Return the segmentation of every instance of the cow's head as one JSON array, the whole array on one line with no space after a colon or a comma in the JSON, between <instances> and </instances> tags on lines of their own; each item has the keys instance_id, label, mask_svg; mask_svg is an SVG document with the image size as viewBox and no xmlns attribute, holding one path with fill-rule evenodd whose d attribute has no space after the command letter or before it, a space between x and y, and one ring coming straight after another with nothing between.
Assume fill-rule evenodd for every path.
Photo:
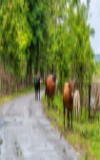
<instances>
[{"instance_id":1,"label":"cow's head","mask_svg":"<svg viewBox=\"0 0 100 160\"><path fill-rule=\"evenodd\" d=\"M73 98L75 86L75 78L74 80L70 80L69 83L69 85L71 89L71 97Z\"/></svg>"}]
</instances>

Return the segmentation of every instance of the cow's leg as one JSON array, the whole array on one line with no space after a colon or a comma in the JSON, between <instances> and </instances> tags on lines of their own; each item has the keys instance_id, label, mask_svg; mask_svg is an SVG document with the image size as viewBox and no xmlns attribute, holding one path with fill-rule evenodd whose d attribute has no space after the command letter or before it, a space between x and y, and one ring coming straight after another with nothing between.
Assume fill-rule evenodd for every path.
<instances>
[{"instance_id":1,"label":"cow's leg","mask_svg":"<svg viewBox=\"0 0 100 160\"><path fill-rule=\"evenodd\" d=\"M49 96L47 95L48 107L49 105Z\"/></svg>"},{"instance_id":2,"label":"cow's leg","mask_svg":"<svg viewBox=\"0 0 100 160\"><path fill-rule=\"evenodd\" d=\"M35 101L37 97L37 95L36 90L35 92Z\"/></svg>"},{"instance_id":3,"label":"cow's leg","mask_svg":"<svg viewBox=\"0 0 100 160\"><path fill-rule=\"evenodd\" d=\"M53 106L53 98L51 99L52 103L52 108Z\"/></svg>"},{"instance_id":4,"label":"cow's leg","mask_svg":"<svg viewBox=\"0 0 100 160\"><path fill-rule=\"evenodd\" d=\"M40 99L40 86L39 88L39 101Z\"/></svg>"},{"instance_id":5,"label":"cow's leg","mask_svg":"<svg viewBox=\"0 0 100 160\"><path fill-rule=\"evenodd\" d=\"M53 108L53 104L54 96L53 94L51 100L52 98L52 106Z\"/></svg>"},{"instance_id":6,"label":"cow's leg","mask_svg":"<svg viewBox=\"0 0 100 160\"><path fill-rule=\"evenodd\" d=\"M35 101L36 99L36 89L35 91Z\"/></svg>"},{"instance_id":7,"label":"cow's leg","mask_svg":"<svg viewBox=\"0 0 100 160\"><path fill-rule=\"evenodd\" d=\"M69 109L67 109L67 123L69 129Z\"/></svg>"},{"instance_id":8,"label":"cow's leg","mask_svg":"<svg viewBox=\"0 0 100 160\"><path fill-rule=\"evenodd\" d=\"M54 99L54 95L52 95L52 102Z\"/></svg>"},{"instance_id":9,"label":"cow's leg","mask_svg":"<svg viewBox=\"0 0 100 160\"><path fill-rule=\"evenodd\" d=\"M37 90L37 101L38 99L38 88Z\"/></svg>"},{"instance_id":10,"label":"cow's leg","mask_svg":"<svg viewBox=\"0 0 100 160\"><path fill-rule=\"evenodd\" d=\"M65 105L63 105L64 109L63 107L64 113L64 131L65 129Z\"/></svg>"},{"instance_id":11,"label":"cow's leg","mask_svg":"<svg viewBox=\"0 0 100 160\"><path fill-rule=\"evenodd\" d=\"M78 106L78 121L79 119L79 104Z\"/></svg>"},{"instance_id":12,"label":"cow's leg","mask_svg":"<svg viewBox=\"0 0 100 160\"><path fill-rule=\"evenodd\" d=\"M76 120L76 107L74 105L74 116Z\"/></svg>"},{"instance_id":13,"label":"cow's leg","mask_svg":"<svg viewBox=\"0 0 100 160\"><path fill-rule=\"evenodd\" d=\"M50 96L49 98L49 108L50 106Z\"/></svg>"},{"instance_id":14,"label":"cow's leg","mask_svg":"<svg viewBox=\"0 0 100 160\"><path fill-rule=\"evenodd\" d=\"M46 99L46 87L45 89L45 101Z\"/></svg>"},{"instance_id":15,"label":"cow's leg","mask_svg":"<svg viewBox=\"0 0 100 160\"><path fill-rule=\"evenodd\" d=\"M76 120L77 122L77 118L78 114L77 116L78 106L76 106Z\"/></svg>"},{"instance_id":16,"label":"cow's leg","mask_svg":"<svg viewBox=\"0 0 100 160\"><path fill-rule=\"evenodd\" d=\"M36 101L38 98L38 91L36 89Z\"/></svg>"},{"instance_id":17,"label":"cow's leg","mask_svg":"<svg viewBox=\"0 0 100 160\"><path fill-rule=\"evenodd\" d=\"M79 118L79 113L78 106L77 104L77 122Z\"/></svg>"},{"instance_id":18,"label":"cow's leg","mask_svg":"<svg viewBox=\"0 0 100 160\"><path fill-rule=\"evenodd\" d=\"M37 89L35 92L36 96L36 101L37 99Z\"/></svg>"},{"instance_id":19,"label":"cow's leg","mask_svg":"<svg viewBox=\"0 0 100 160\"><path fill-rule=\"evenodd\" d=\"M38 88L37 90L37 101L38 99Z\"/></svg>"},{"instance_id":20,"label":"cow's leg","mask_svg":"<svg viewBox=\"0 0 100 160\"><path fill-rule=\"evenodd\" d=\"M37 101L38 99L38 88L37 90Z\"/></svg>"},{"instance_id":21,"label":"cow's leg","mask_svg":"<svg viewBox=\"0 0 100 160\"><path fill-rule=\"evenodd\" d=\"M45 100L47 100L48 94L47 95L47 90L45 88Z\"/></svg>"}]
</instances>

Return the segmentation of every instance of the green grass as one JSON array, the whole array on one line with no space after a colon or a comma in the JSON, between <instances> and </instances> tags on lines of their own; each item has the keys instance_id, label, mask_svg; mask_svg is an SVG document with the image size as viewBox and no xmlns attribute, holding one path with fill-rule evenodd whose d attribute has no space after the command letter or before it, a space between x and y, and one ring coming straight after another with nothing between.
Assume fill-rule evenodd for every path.
<instances>
[{"instance_id":1,"label":"green grass","mask_svg":"<svg viewBox=\"0 0 100 160\"><path fill-rule=\"evenodd\" d=\"M58 128L60 133L67 139L70 144L72 144L76 151L79 152L80 156L80 160L86 160L90 159L99 160L100 158L100 122L98 122L96 118L94 121L94 122L89 121L88 119L88 115L87 114L85 118L85 111L83 108L82 113L83 111L82 116L79 117L79 121L77 123L73 114L73 128L72 130L68 130L67 127L67 110L66 113L66 119L65 121L66 129L64 132L63 121L63 105L62 96L59 94L54 97L53 105L53 107L51 102L49 107L48 108L47 101L45 101L45 96L42 97L44 108L44 110L47 115L51 121L51 122L53 126Z\"/></svg>"},{"instance_id":2,"label":"green grass","mask_svg":"<svg viewBox=\"0 0 100 160\"><path fill-rule=\"evenodd\" d=\"M32 86L27 87L25 91L21 88L20 87L20 92L16 92L10 95L5 96L0 98L0 105L2 105L2 103L5 103L3 102L8 101L12 99L12 98L16 98L16 97L24 95L30 93L34 92L35 88L34 90L34 85L30 85ZM40 89L42 89L46 86L43 84L42 84L40 85Z\"/></svg>"}]
</instances>

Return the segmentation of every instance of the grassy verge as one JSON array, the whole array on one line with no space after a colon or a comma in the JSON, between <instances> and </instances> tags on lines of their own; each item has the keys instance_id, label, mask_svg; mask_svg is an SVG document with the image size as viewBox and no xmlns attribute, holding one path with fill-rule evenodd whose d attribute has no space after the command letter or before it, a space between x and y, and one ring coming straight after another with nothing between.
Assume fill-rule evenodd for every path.
<instances>
[{"instance_id":1,"label":"grassy verge","mask_svg":"<svg viewBox=\"0 0 100 160\"><path fill-rule=\"evenodd\" d=\"M23 89L20 89L20 92L13 93L13 94L2 97L1 97L0 101L0 105L2 105L2 103L5 103L3 102L8 101L12 99L12 98L16 98L16 97L24 95L30 93L34 92L35 88L34 90L34 85L32 85L28 87L27 86L26 91L23 91ZM40 89L42 89L46 86L44 84L41 84Z\"/></svg>"},{"instance_id":2,"label":"grassy verge","mask_svg":"<svg viewBox=\"0 0 100 160\"><path fill-rule=\"evenodd\" d=\"M85 112L83 108L83 112L82 116L79 117L79 122L77 123L73 114L73 128L72 130L68 130L67 127L67 110L66 113L66 119L65 123L66 127L66 131L64 131L63 122L63 108L62 97L59 93L59 95L56 95L53 102L53 107L48 108L47 101L45 101L45 96L42 97L43 102L44 110L46 114L49 118L50 119L53 126L57 128L58 128L59 131L62 137L62 134L72 146L73 144L74 149L78 152L80 156L79 157L80 160L99 160L100 158L100 151L99 153L100 147L100 122L98 122L96 118L94 121L95 122L92 122L88 121L87 114L85 117ZM49 105L52 106L52 103Z\"/></svg>"}]
</instances>

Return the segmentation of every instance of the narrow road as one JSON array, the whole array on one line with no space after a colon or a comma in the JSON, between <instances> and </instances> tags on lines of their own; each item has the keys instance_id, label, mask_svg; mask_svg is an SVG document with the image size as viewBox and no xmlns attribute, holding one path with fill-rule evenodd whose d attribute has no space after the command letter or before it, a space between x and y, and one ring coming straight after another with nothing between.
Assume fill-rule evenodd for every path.
<instances>
[{"instance_id":1,"label":"narrow road","mask_svg":"<svg viewBox=\"0 0 100 160\"><path fill-rule=\"evenodd\" d=\"M39 101L35 101L35 97L34 93L32 93L12 100L3 104L0 108L0 160L77 160L78 158L77 154L75 152L71 146L62 138L60 138L60 134L54 129L53 128L43 112L41 100ZM44 92L42 89L41 94L41 99Z\"/></svg>"}]
</instances>

